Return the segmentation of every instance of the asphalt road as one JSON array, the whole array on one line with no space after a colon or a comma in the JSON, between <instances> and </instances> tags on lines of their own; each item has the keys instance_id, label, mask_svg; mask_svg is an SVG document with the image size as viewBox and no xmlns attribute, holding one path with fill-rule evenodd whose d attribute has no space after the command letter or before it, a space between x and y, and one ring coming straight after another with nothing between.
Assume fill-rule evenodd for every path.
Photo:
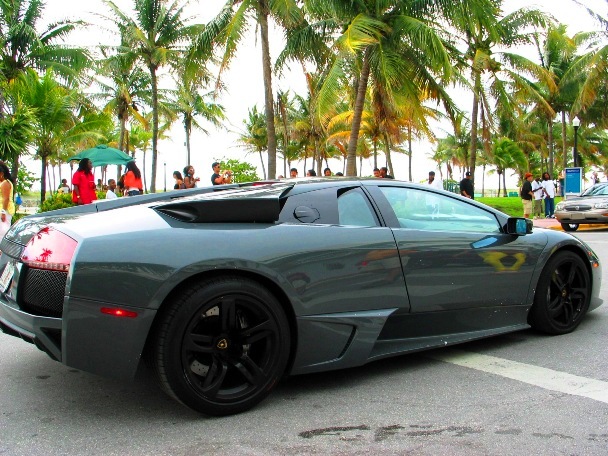
<instances>
[{"instance_id":1,"label":"asphalt road","mask_svg":"<svg viewBox=\"0 0 608 456\"><path fill-rule=\"evenodd\" d=\"M357 369L289 378L263 403L250 412L226 418L205 418L175 403L158 390L151 380L123 383L73 370L50 360L44 353L16 338L0 334L0 455L427 455L608 455L608 285L601 293L606 304L588 315L577 331L567 336L548 337L529 330L440 350L379 361ZM604 263L604 279L608 276L608 230L575 233L594 248Z\"/></svg>"}]
</instances>

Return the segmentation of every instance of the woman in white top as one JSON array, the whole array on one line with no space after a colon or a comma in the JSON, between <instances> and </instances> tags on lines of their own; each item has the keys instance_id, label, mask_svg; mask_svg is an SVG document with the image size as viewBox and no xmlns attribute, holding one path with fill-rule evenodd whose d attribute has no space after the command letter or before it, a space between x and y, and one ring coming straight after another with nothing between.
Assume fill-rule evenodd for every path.
<instances>
[{"instance_id":1,"label":"woman in white top","mask_svg":"<svg viewBox=\"0 0 608 456\"><path fill-rule=\"evenodd\" d=\"M12 217L15 213L15 206L13 200L13 184L11 175L9 170L5 163L0 161L0 199L1 203L0 218L0 239L4 236L10 227Z\"/></svg>"}]
</instances>

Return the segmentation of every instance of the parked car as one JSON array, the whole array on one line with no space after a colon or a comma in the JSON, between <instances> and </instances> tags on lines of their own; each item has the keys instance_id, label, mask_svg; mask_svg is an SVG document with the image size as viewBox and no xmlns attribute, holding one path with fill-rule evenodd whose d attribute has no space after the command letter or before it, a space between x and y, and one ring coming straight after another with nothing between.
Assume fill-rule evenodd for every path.
<instances>
[{"instance_id":1,"label":"parked car","mask_svg":"<svg viewBox=\"0 0 608 456\"><path fill-rule=\"evenodd\" d=\"M223 415L246 411L268 395L284 375L296 375L358 366L390 356L451 345L531 327L550 335L573 332L588 311L599 306L601 270L598 258L588 246L566 233L533 228L531 220L510 217L483 204L441 190L388 179L317 178L246 186L236 185L167 193L162 196L124 198L120 203L101 203L24 218L14 225L0 244L0 329L31 343L66 366L101 375L130 379L145 361L169 396L204 414Z\"/></svg>"},{"instance_id":2,"label":"parked car","mask_svg":"<svg viewBox=\"0 0 608 456\"><path fill-rule=\"evenodd\" d=\"M594 185L586 190L578 197L569 198L560 202L556 205L555 216L557 220L561 223L562 228L566 231L572 232L578 229L580 224L608 224L608 182L602 182Z\"/></svg>"}]
</instances>

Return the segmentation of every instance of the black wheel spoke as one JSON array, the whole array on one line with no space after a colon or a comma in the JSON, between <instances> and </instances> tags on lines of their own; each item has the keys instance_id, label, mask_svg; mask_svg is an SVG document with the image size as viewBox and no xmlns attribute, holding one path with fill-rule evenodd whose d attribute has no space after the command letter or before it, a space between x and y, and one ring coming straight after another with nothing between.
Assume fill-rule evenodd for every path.
<instances>
[{"instance_id":1,"label":"black wheel spoke","mask_svg":"<svg viewBox=\"0 0 608 456\"><path fill-rule=\"evenodd\" d=\"M222 361L214 357L212 365L208 372L204 382L203 381L202 390L204 394L212 397L216 397L225 379L228 370L228 366Z\"/></svg>"},{"instance_id":2,"label":"black wheel spoke","mask_svg":"<svg viewBox=\"0 0 608 456\"><path fill-rule=\"evenodd\" d=\"M212 343L214 339L210 336L190 333L186 335L184 343L184 348L187 352L210 353L213 351Z\"/></svg>"},{"instance_id":3,"label":"black wheel spoke","mask_svg":"<svg viewBox=\"0 0 608 456\"><path fill-rule=\"evenodd\" d=\"M553 274L552 278L552 282L559 291L560 291L565 287L565 283L563 282L561 277L558 270L557 272Z\"/></svg>"},{"instance_id":4,"label":"black wheel spoke","mask_svg":"<svg viewBox=\"0 0 608 456\"><path fill-rule=\"evenodd\" d=\"M235 366L239 371L251 385L256 385L260 384L264 381L266 377L264 373L260 367L249 357L247 355L243 355L240 359L235 365Z\"/></svg>"},{"instance_id":5,"label":"black wheel spoke","mask_svg":"<svg viewBox=\"0 0 608 456\"><path fill-rule=\"evenodd\" d=\"M276 331L276 327L271 321L267 320L257 325L249 328L243 329L240 336L241 340L243 344L252 344L261 340L271 338Z\"/></svg>"},{"instance_id":6,"label":"black wheel spoke","mask_svg":"<svg viewBox=\"0 0 608 456\"><path fill-rule=\"evenodd\" d=\"M237 323L236 302L234 297L223 298L220 308L221 316L221 325L222 331L227 332L233 330L237 327Z\"/></svg>"},{"instance_id":7,"label":"black wheel spoke","mask_svg":"<svg viewBox=\"0 0 608 456\"><path fill-rule=\"evenodd\" d=\"M574 264L571 264L570 267L569 274L568 272L567 284L571 286L575 283L575 278L576 280L578 270Z\"/></svg>"}]
</instances>

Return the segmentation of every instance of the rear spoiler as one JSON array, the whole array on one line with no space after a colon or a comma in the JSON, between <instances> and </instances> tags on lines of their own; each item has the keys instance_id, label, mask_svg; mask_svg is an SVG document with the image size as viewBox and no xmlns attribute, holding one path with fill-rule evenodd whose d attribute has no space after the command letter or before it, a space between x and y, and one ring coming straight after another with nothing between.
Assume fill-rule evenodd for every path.
<instances>
[{"instance_id":1,"label":"rear spoiler","mask_svg":"<svg viewBox=\"0 0 608 456\"><path fill-rule=\"evenodd\" d=\"M278 185L276 186L256 186L246 189L203 195L199 195L154 207L155 210L178 220L190 223L273 223L278 220L281 209L281 196L294 185Z\"/></svg>"}]
</instances>

